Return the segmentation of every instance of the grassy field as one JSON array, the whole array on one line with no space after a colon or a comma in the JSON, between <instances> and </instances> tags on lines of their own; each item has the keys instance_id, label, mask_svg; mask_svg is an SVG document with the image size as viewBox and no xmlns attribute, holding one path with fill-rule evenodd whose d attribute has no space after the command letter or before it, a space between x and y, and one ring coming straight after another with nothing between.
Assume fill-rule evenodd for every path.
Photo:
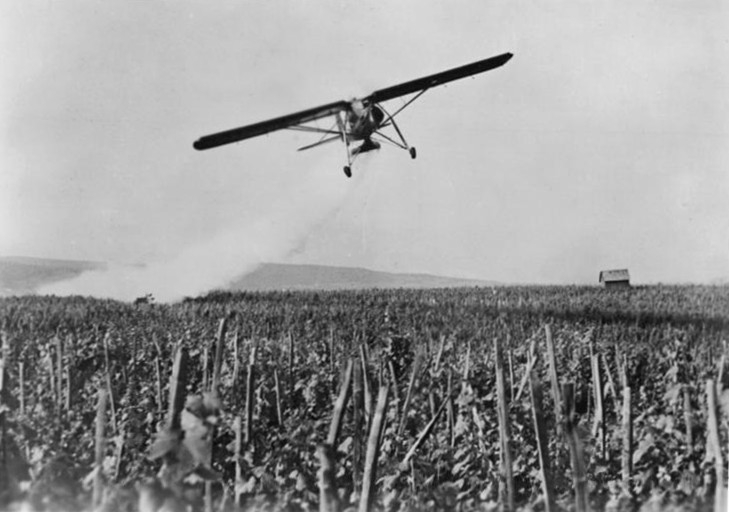
<instances>
[{"instance_id":1,"label":"grassy field","mask_svg":"<svg viewBox=\"0 0 729 512\"><path fill-rule=\"evenodd\" d=\"M172 509L247 509L338 510L361 507L365 495L370 509L413 510L573 509L583 499L594 509L632 510L643 507L711 509L726 454L729 395L724 390L729 320L729 286L655 286L613 291L592 287L519 287L321 292L217 293L171 305L125 303L84 298L22 297L0 299L4 352L2 431L2 502L6 508L21 501L38 509L92 509L93 488L106 510L157 510L166 501ZM535 399L543 408L541 446L535 419ZM173 362L181 359L184 372L173 380ZM104 408L97 414L100 395L108 396Z\"/></svg>"}]
</instances>

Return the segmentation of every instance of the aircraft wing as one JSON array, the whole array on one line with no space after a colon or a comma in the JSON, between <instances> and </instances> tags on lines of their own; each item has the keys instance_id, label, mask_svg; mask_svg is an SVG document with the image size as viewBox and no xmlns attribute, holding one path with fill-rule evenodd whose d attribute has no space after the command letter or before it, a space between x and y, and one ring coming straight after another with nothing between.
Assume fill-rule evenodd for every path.
<instances>
[{"instance_id":1,"label":"aircraft wing","mask_svg":"<svg viewBox=\"0 0 729 512\"><path fill-rule=\"evenodd\" d=\"M339 101L303 111L245 126L204 136L194 142L193 147L198 150L204 150L262 135L274 131L291 127L333 115L350 108L349 101Z\"/></svg>"},{"instance_id":2,"label":"aircraft wing","mask_svg":"<svg viewBox=\"0 0 729 512\"><path fill-rule=\"evenodd\" d=\"M375 103L383 102L389 100L405 95L421 91L456 80L477 74L494 69L503 65L511 59L513 54L509 53L505 53L500 55L455 68L425 77L417 79L376 91L366 98L366 100Z\"/></svg>"}]
</instances>

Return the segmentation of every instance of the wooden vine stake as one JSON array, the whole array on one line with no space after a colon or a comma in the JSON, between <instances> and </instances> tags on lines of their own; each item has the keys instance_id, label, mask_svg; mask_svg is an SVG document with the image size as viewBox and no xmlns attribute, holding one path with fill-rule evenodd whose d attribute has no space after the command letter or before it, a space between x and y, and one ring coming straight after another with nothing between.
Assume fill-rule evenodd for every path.
<instances>
[{"instance_id":1,"label":"wooden vine stake","mask_svg":"<svg viewBox=\"0 0 729 512\"><path fill-rule=\"evenodd\" d=\"M549 324L545 324L545 329L547 353L549 368L549 374L551 386L554 410L556 421L558 435L561 435L562 423L562 411L559 382L554 346L552 336L551 328Z\"/></svg>"},{"instance_id":2,"label":"wooden vine stake","mask_svg":"<svg viewBox=\"0 0 729 512\"><path fill-rule=\"evenodd\" d=\"M551 512L555 510L553 483L551 473L551 468L548 447L548 434L543 409L541 384L535 371L529 373L529 379L531 394L532 408L538 451L540 466L540 471L544 496L545 512Z\"/></svg>"},{"instance_id":3,"label":"wooden vine stake","mask_svg":"<svg viewBox=\"0 0 729 512\"><path fill-rule=\"evenodd\" d=\"M353 365L352 398L353 445L352 456L352 471L353 489L357 492L360 488L361 478L362 441L361 437L363 421L364 399L362 367L358 360Z\"/></svg>"},{"instance_id":4,"label":"wooden vine stake","mask_svg":"<svg viewBox=\"0 0 729 512\"><path fill-rule=\"evenodd\" d=\"M719 421L717 411L716 383L713 379L709 379L706 383L707 402L708 412L708 449L712 452L714 461L715 473L715 495L714 512L725 512L727 509L727 500L724 476L724 459L721 447L719 431Z\"/></svg>"},{"instance_id":5,"label":"wooden vine stake","mask_svg":"<svg viewBox=\"0 0 729 512\"><path fill-rule=\"evenodd\" d=\"M227 320L224 316L219 323L214 348L212 376L209 387L209 391L213 397L217 397L219 393L223 355L227 330ZM206 480L204 485L205 491L204 500L205 508L205 512L213 512L212 482ZM208 465L212 467L212 449L215 432L213 428L208 441L210 457L209 455Z\"/></svg>"},{"instance_id":6,"label":"wooden vine stake","mask_svg":"<svg viewBox=\"0 0 729 512\"><path fill-rule=\"evenodd\" d=\"M155 359L156 386L156 397L158 413L162 414L164 409L163 404L162 378L162 373L160 357L159 354Z\"/></svg>"},{"instance_id":7,"label":"wooden vine stake","mask_svg":"<svg viewBox=\"0 0 729 512\"><path fill-rule=\"evenodd\" d=\"M281 397L280 379L279 378L278 369L274 367L274 391L275 395L276 407L277 422L278 426L283 426L284 422L283 417L283 409Z\"/></svg>"},{"instance_id":8,"label":"wooden vine stake","mask_svg":"<svg viewBox=\"0 0 729 512\"><path fill-rule=\"evenodd\" d=\"M628 496L632 496L632 485L631 481L632 477L633 439L632 416L631 389L629 386L623 386L622 431L623 440L622 455L622 476L622 483L623 493Z\"/></svg>"},{"instance_id":9,"label":"wooden vine stake","mask_svg":"<svg viewBox=\"0 0 729 512\"><path fill-rule=\"evenodd\" d=\"M423 355L421 351L418 351L414 362L412 366L412 371L407 390L405 399L402 410L400 415L400 419L397 432L401 436L405 427L406 418L411 401L417 378L423 359Z\"/></svg>"},{"instance_id":10,"label":"wooden vine stake","mask_svg":"<svg viewBox=\"0 0 729 512\"><path fill-rule=\"evenodd\" d=\"M184 407L185 397L184 393L187 374L188 357L184 347L180 346L176 351L171 374L170 379L167 424L167 428L174 431L180 430L181 426L181 413Z\"/></svg>"},{"instance_id":11,"label":"wooden vine stake","mask_svg":"<svg viewBox=\"0 0 729 512\"><path fill-rule=\"evenodd\" d=\"M607 380L607 388L609 388L612 397L613 403L613 409L615 413L616 417L619 417L621 409L620 392L615 380L610 369L607 358L604 354L601 356L602 364Z\"/></svg>"},{"instance_id":12,"label":"wooden vine stake","mask_svg":"<svg viewBox=\"0 0 729 512\"><path fill-rule=\"evenodd\" d=\"M18 367L19 384L18 382L19 390L19 409L21 416L25 416L25 395L24 388L25 390L24 373L24 362L20 361ZM2 389L2 384L0 384L0 392Z\"/></svg>"},{"instance_id":13,"label":"wooden vine stake","mask_svg":"<svg viewBox=\"0 0 729 512\"><path fill-rule=\"evenodd\" d=\"M255 381L255 368L253 364L248 364L247 369L246 389L245 406L245 419L244 442L245 445L248 449L252 440L252 430L253 408L253 396Z\"/></svg>"},{"instance_id":14,"label":"wooden vine stake","mask_svg":"<svg viewBox=\"0 0 729 512\"><path fill-rule=\"evenodd\" d=\"M235 330L233 338L233 366L232 381L234 386L236 386L238 382L238 378L240 371L240 359L241 355L240 338L238 330Z\"/></svg>"},{"instance_id":15,"label":"wooden vine stake","mask_svg":"<svg viewBox=\"0 0 729 512\"><path fill-rule=\"evenodd\" d=\"M111 369L109 353L109 344L111 337L110 332L107 331L103 339L104 358L105 366L105 377L108 395L111 414L112 427L112 431L116 433L116 410L114 398L112 390L112 386ZM60 389L58 391L60 395Z\"/></svg>"},{"instance_id":16,"label":"wooden vine stake","mask_svg":"<svg viewBox=\"0 0 729 512\"><path fill-rule=\"evenodd\" d=\"M343 383L342 383L338 397L335 403L332 419L326 442L330 446L336 446L338 436L341 430L344 415L350 395L352 386L353 362L350 358L347 364Z\"/></svg>"},{"instance_id":17,"label":"wooden vine stake","mask_svg":"<svg viewBox=\"0 0 729 512\"><path fill-rule=\"evenodd\" d=\"M433 430L446 406L447 402L448 401L444 400L434 414L429 422L419 435L400 463L399 466L399 470L403 472L408 469L413 458L418 450L425 442Z\"/></svg>"},{"instance_id":18,"label":"wooden vine stake","mask_svg":"<svg viewBox=\"0 0 729 512\"><path fill-rule=\"evenodd\" d=\"M682 390L683 392L683 399L684 419L685 429L686 451L686 455L689 456L693 453L694 440L693 442L693 424L692 415L693 417L691 402L690 389L688 385L684 385Z\"/></svg>"},{"instance_id":19,"label":"wooden vine stake","mask_svg":"<svg viewBox=\"0 0 729 512\"><path fill-rule=\"evenodd\" d=\"M185 390L188 367L188 356L184 348L179 344L175 352L170 376L168 410L166 421L165 429L172 434L177 434L181 436L181 414L184 407L185 399ZM175 462L174 457L165 456L162 467L159 474L160 479L166 487L171 488L177 485L174 469Z\"/></svg>"},{"instance_id":20,"label":"wooden vine stake","mask_svg":"<svg viewBox=\"0 0 729 512\"><path fill-rule=\"evenodd\" d=\"M507 399L507 394L505 373L502 349L498 338L494 339L494 349L496 376L496 384L498 399L498 420L500 440L501 477L500 480L499 493L500 501L506 511L515 511L515 495L512 458L511 449L511 439L509 413L509 407Z\"/></svg>"},{"instance_id":21,"label":"wooden vine stake","mask_svg":"<svg viewBox=\"0 0 729 512\"><path fill-rule=\"evenodd\" d=\"M366 419L367 426L371 423L373 411L373 400L371 384L369 378L368 369L369 363L366 349L364 344L360 346L360 354L362 373L362 380L364 396L364 408Z\"/></svg>"},{"instance_id":22,"label":"wooden vine stake","mask_svg":"<svg viewBox=\"0 0 729 512\"><path fill-rule=\"evenodd\" d=\"M225 317L220 320L216 337L215 351L214 354L211 390L213 393L217 394L220 383L223 357L225 346L225 341L227 330L227 320Z\"/></svg>"},{"instance_id":23,"label":"wooden vine stake","mask_svg":"<svg viewBox=\"0 0 729 512\"><path fill-rule=\"evenodd\" d=\"M57 383L56 387L58 395L57 396L57 408L60 417L64 417L64 408L63 377L64 373L63 354L63 345L61 337L57 334L54 338L55 343L56 361L57 363L55 368Z\"/></svg>"},{"instance_id":24,"label":"wooden vine stake","mask_svg":"<svg viewBox=\"0 0 729 512\"><path fill-rule=\"evenodd\" d=\"M386 418L386 413L389 390L389 384L385 380L379 390L376 408L370 429L367 447L364 472L363 476L362 489L358 511L361 512L370 512L374 499L373 495L375 486L377 469L377 463L382 435Z\"/></svg>"},{"instance_id":25,"label":"wooden vine stake","mask_svg":"<svg viewBox=\"0 0 729 512\"><path fill-rule=\"evenodd\" d=\"M447 386L447 396L445 401L447 402L447 420L449 444L451 448L455 448L455 426L456 418L453 394L453 381L452 370L448 369Z\"/></svg>"},{"instance_id":26,"label":"wooden vine stake","mask_svg":"<svg viewBox=\"0 0 729 512\"><path fill-rule=\"evenodd\" d=\"M564 401L563 429L570 452L573 478L573 483L575 491L575 509L580 512L589 510L588 506L587 491L587 481L582 444L580 440L576 429L577 425L575 409L574 390L575 386L573 381L562 385L562 397Z\"/></svg>"},{"instance_id":27,"label":"wooden vine stake","mask_svg":"<svg viewBox=\"0 0 729 512\"><path fill-rule=\"evenodd\" d=\"M527 383L531 376L531 373L537 361L536 344L536 339L532 339L529 350L528 355L527 367L524 373L517 392L516 396L514 400L518 401Z\"/></svg>"},{"instance_id":28,"label":"wooden vine stake","mask_svg":"<svg viewBox=\"0 0 729 512\"><path fill-rule=\"evenodd\" d=\"M288 407L291 409L295 409L293 401L294 382L294 366L295 362L294 345L294 341L293 336L289 332L288 363L288 390L287 395L289 399Z\"/></svg>"},{"instance_id":29,"label":"wooden vine stake","mask_svg":"<svg viewBox=\"0 0 729 512\"><path fill-rule=\"evenodd\" d=\"M320 493L320 512L338 512L339 506L335 476L336 471L335 460L335 455L333 446L327 443L317 445L317 454L320 464L318 484Z\"/></svg>"},{"instance_id":30,"label":"wooden vine stake","mask_svg":"<svg viewBox=\"0 0 729 512\"><path fill-rule=\"evenodd\" d=\"M71 376L76 364L76 345L75 338L69 334L67 344L71 348L67 350L68 358L68 362L65 366L65 371L64 376L66 383L66 402L65 406L67 411L70 411L72 407L73 399L76 395L76 391L73 387L73 380Z\"/></svg>"},{"instance_id":31,"label":"wooden vine stake","mask_svg":"<svg viewBox=\"0 0 729 512\"><path fill-rule=\"evenodd\" d=\"M235 506L240 507L241 503L241 494L240 489L243 484L243 469L241 464L242 440L242 432L241 419L240 415L235 415L233 428L235 437L235 473L234 496Z\"/></svg>"},{"instance_id":32,"label":"wooden vine stake","mask_svg":"<svg viewBox=\"0 0 729 512\"><path fill-rule=\"evenodd\" d=\"M6 369L9 365L10 348L7 334L3 329L0 333L2 347L0 355L0 485L2 485L2 490L0 490L0 494L5 494L6 490L9 489L11 480L8 468L7 445L8 441L6 435L7 428L5 415L5 411L8 409L6 403L8 381L6 373Z\"/></svg>"},{"instance_id":33,"label":"wooden vine stake","mask_svg":"<svg viewBox=\"0 0 729 512\"><path fill-rule=\"evenodd\" d=\"M97 509L101 503L103 495L103 464L105 452L105 431L106 421L107 393L106 389L100 389L98 395L97 412L95 426L95 470L93 482L93 488L92 501L94 509Z\"/></svg>"},{"instance_id":34,"label":"wooden vine stake","mask_svg":"<svg viewBox=\"0 0 729 512\"><path fill-rule=\"evenodd\" d=\"M594 353L591 357L591 367L595 409L594 414L594 419L592 432L593 436L597 435L598 452L600 459L606 460L606 441L604 411L604 392L602 379L600 369L600 356Z\"/></svg>"}]
</instances>

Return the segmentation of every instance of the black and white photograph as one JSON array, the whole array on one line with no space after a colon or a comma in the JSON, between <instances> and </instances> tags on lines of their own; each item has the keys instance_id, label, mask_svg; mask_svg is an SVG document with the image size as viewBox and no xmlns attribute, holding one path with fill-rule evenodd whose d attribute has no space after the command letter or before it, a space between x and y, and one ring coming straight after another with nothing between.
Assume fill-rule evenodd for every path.
<instances>
[{"instance_id":1,"label":"black and white photograph","mask_svg":"<svg viewBox=\"0 0 729 512\"><path fill-rule=\"evenodd\" d=\"M0 512L472 511L573 512L728 511L729 449L729 4L712 0L581 1L371 0L6 0L0 11Z\"/></svg>"}]
</instances>

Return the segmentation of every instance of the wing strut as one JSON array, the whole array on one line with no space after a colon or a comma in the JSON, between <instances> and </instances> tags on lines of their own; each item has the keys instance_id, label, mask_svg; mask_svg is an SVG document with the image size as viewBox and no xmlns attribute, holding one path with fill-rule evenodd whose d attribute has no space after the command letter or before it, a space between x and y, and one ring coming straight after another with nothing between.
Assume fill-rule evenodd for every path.
<instances>
[{"instance_id":1,"label":"wing strut","mask_svg":"<svg viewBox=\"0 0 729 512\"><path fill-rule=\"evenodd\" d=\"M394 119L394 115L390 115L388 111L381 105L377 105L388 117L388 122L391 122L393 127L398 135L402 143L401 147L409 152L412 159L416 158L416 149L408 144ZM411 100L408 104L415 100L420 95L426 91L424 90ZM390 138L379 132L376 132L380 135L385 137L393 142ZM403 107L397 111L395 115L399 112L406 107Z\"/></svg>"}]
</instances>

